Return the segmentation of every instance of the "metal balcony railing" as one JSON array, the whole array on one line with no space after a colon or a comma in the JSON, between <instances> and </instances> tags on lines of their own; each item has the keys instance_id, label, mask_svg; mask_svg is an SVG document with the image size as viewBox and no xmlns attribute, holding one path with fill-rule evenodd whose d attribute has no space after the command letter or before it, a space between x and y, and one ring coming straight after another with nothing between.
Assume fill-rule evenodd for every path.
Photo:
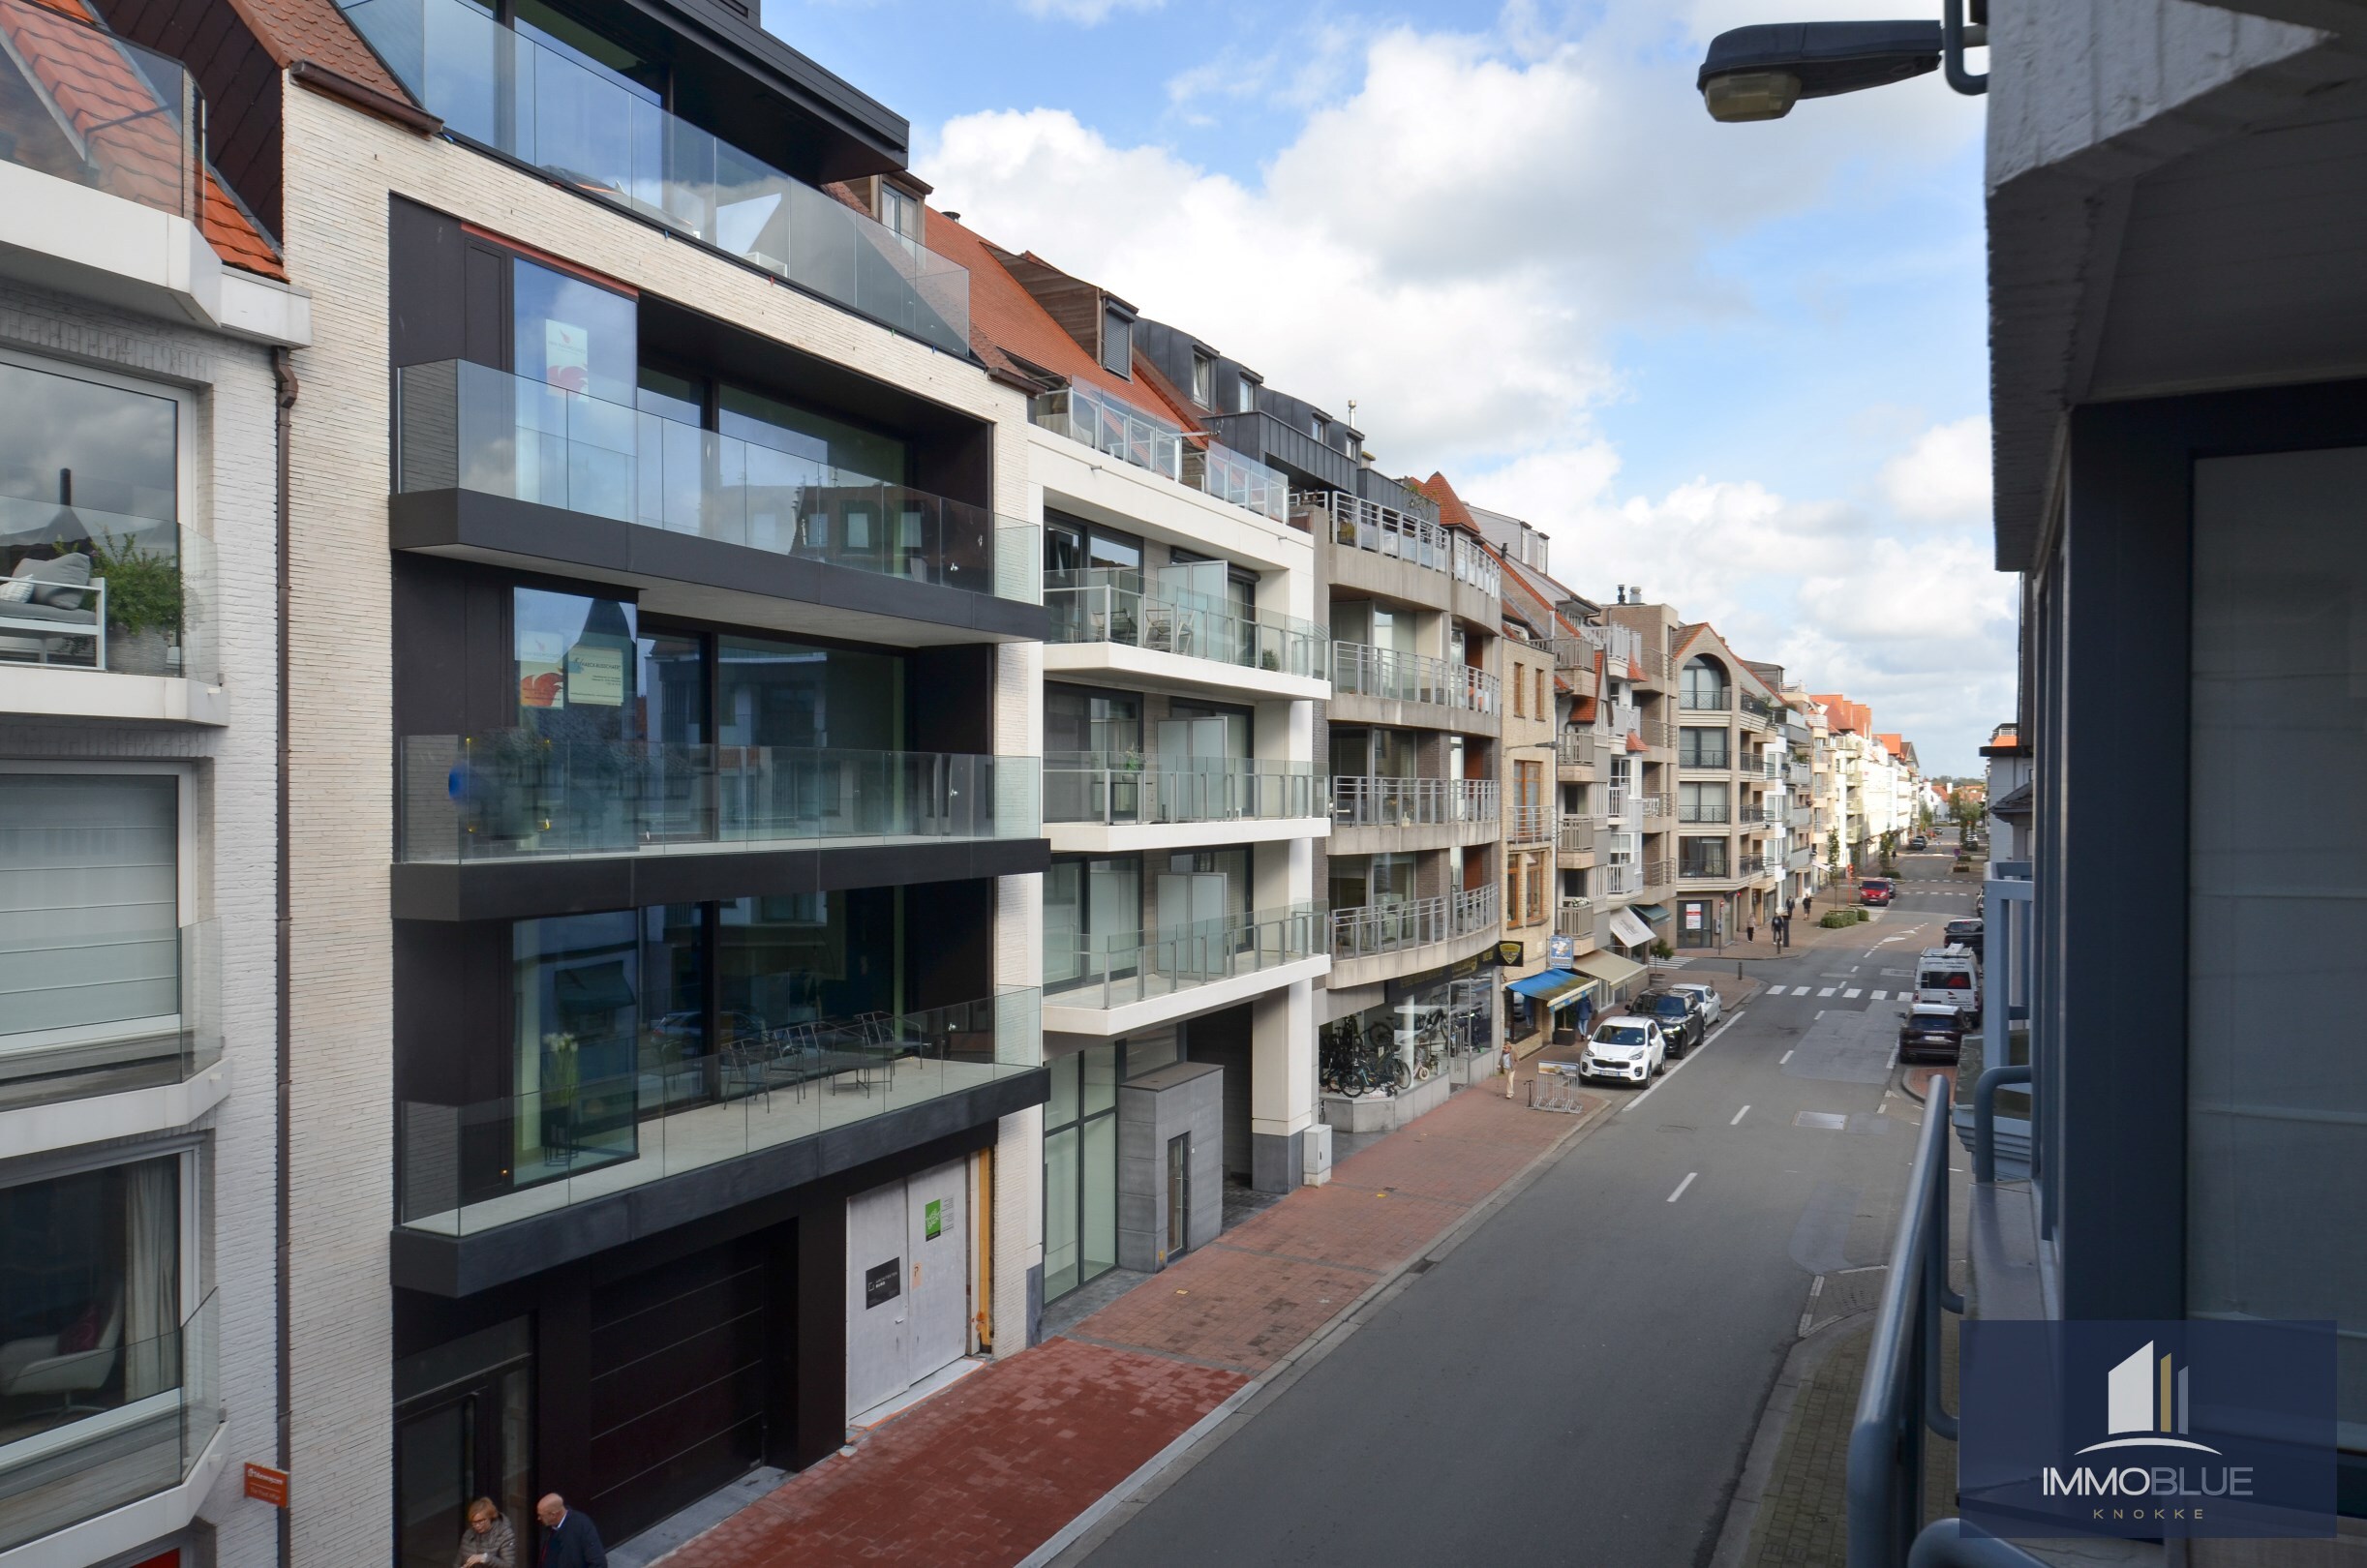
<instances>
[{"instance_id":1,"label":"metal balcony railing","mask_svg":"<svg viewBox=\"0 0 2367 1568\"><path fill-rule=\"evenodd\" d=\"M339 0L344 14L446 132L547 171L562 189L595 197L954 355L969 354L970 281L966 269L664 107L644 88L514 30L468 0Z\"/></svg>"},{"instance_id":2,"label":"metal balcony railing","mask_svg":"<svg viewBox=\"0 0 2367 1568\"><path fill-rule=\"evenodd\" d=\"M1680 800L1677 820L1683 825L1724 825L1730 820L1730 807L1726 801L1700 801L1688 802Z\"/></svg>"},{"instance_id":3,"label":"metal balcony railing","mask_svg":"<svg viewBox=\"0 0 2367 1568\"><path fill-rule=\"evenodd\" d=\"M1268 763L1241 760L1072 754L1047 757L1044 769L1045 822L1113 826L1319 817L1318 781L1310 763Z\"/></svg>"},{"instance_id":4,"label":"metal balcony railing","mask_svg":"<svg viewBox=\"0 0 2367 1568\"><path fill-rule=\"evenodd\" d=\"M1679 707L1682 711L1695 712L1729 711L1733 709L1735 693L1732 687L1720 687L1713 689L1688 689L1680 693Z\"/></svg>"},{"instance_id":5,"label":"metal balcony railing","mask_svg":"<svg viewBox=\"0 0 2367 1568\"><path fill-rule=\"evenodd\" d=\"M1726 880L1733 875L1728 869L1728 861L1724 857L1684 859L1680 860L1677 873L1680 880Z\"/></svg>"},{"instance_id":6,"label":"metal balcony railing","mask_svg":"<svg viewBox=\"0 0 2367 1568\"><path fill-rule=\"evenodd\" d=\"M1395 903L1330 911L1331 947L1335 960L1344 960L1436 944L1476 934L1498 923L1499 890L1493 885L1475 890Z\"/></svg>"},{"instance_id":7,"label":"metal balcony railing","mask_svg":"<svg viewBox=\"0 0 2367 1568\"><path fill-rule=\"evenodd\" d=\"M402 493L461 489L878 574L1035 603L1042 595L1040 529L978 506L840 469L827 462L661 417L641 409L470 362L442 360L397 370L395 487Z\"/></svg>"},{"instance_id":8,"label":"metal balcony railing","mask_svg":"<svg viewBox=\"0 0 2367 1568\"><path fill-rule=\"evenodd\" d=\"M1570 727L1562 730L1557 736L1556 752L1558 766L1590 769L1595 767L1596 757L1595 739L1592 731Z\"/></svg>"},{"instance_id":9,"label":"metal balcony railing","mask_svg":"<svg viewBox=\"0 0 2367 1568\"><path fill-rule=\"evenodd\" d=\"M1332 680L1336 695L1357 695L1389 700L1424 703L1485 714L1500 711L1500 688L1496 676L1464 664L1346 641L1334 641L1332 645Z\"/></svg>"},{"instance_id":10,"label":"metal balcony railing","mask_svg":"<svg viewBox=\"0 0 2367 1568\"><path fill-rule=\"evenodd\" d=\"M1635 863L1625 862L1597 867L1596 875L1597 890L1605 896L1630 896L1640 890L1642 884L1640 869Z\"/></svg>"},{"instance_id":11,"label":"metal balcony railing","mask_svg":"<svg viewBox=\"0 0 2367 1568\"><path fill-rule=\"evenodd\" d=\"M1407 560L1441 572L1492 597L1501 597L1501 568L1497 559L1459 529L1343 492L1297 492L1290 497L1290 520L1314 528L1319 519L1335 544Z\"/></svg>"},{"instance_id":12,"label":"metal balcony railing","mask_svg":"<svg viewBox=\"0 0 2367 1568\"><path fill-rule=\"evenodd\" d=\"M1245 610L1230 599L1182 589L1132 570L1095 568L1043 573L1043 599L1050 613L1047 641L1059 644L1111 643L1267 672L1323 679L1327 627L1271 612Z\"/></svg>"},{"instance_id":13,"label":"metal balcony railing","mask_svg":"<svg viewBox=\"0 0 2367 1568\"><path fill-rule=\"evenodd\" d=\"M1644 863L1644 886L1648 889L1669 887L1673 880L1671 859L1666 857L1657 857Z\"/></svg>"},{"instance_id":14,"label":"metal balcony railing","mask_svg":"<svg viewBox=\"0 0 2367 1568\"><path fill-rule=\"evenodd\" d=\"M1717 771L1731 771L1734 754L1726 749L1691 748L1680 748L1678 762L1680 769Z\"/></svg>"},{"instance_id":15,"label":"metal balcony railing","mask_svg":"<svg viewBox=\"0 0 2367 1568\"><path fill-rule=\"evenodd\" d=\"M738 1011L722 1015L727 1038L712 1041L667 1035L654 1017L642 1020L665 1049L642 1043L644 1067L592 1071L592 1060L631 1065L636 1053L631 1010L623 1010L622 1035L546 1037L539 1088L464 1103L416 1100L397 1103L399 1223L444 1235L466 1235L770 1148L1033 1070L1042 1064L1041 990L1007 986L978 1000L896 1014L875 1010L781 1021ZM550 1040L565 1038L563 1058ZM839 1090L863 1090L852 1102Z\"/></svg>"},{"instance_id":16,"label":"metal balcony railing","mask_svg":"<svg viewBox=\"0 0 2367 1568\"><path fill-rule=\"evenodd\" d=\"M757 849L846 839L1034 838L1041 835L1039 759L1027 757L551 739L524 729L467 736L406 737L399 739L396 854L404 861L466 861L561 857L693 853L722 842Z\"/></svg>"},{"instance_id":17,"label":"metal balcony railing","mask_svg":"<svg viewBox=\"0 0 2367 1568\"><path fill-rule=\"evenodd\" d=\"M1558 852L1563 854L1586 854L1594 852L1596 829L1592 820L1566 812L1561 819L1558 831Z\"/></svg>"},{"instance_id":18,"label":"metal balcony railing","mask_svg":"<svg viewBox=\"0 0 2367 1568\"><path fill-rule=\"evenodd\" d=\"M1466 823L1482 825L1499 819L1500 784L1495 778L1448 779L1335 775L1332 780L1332 815L1335 828L1407 828Z\"/></svg>"},{"instance_id":19,"label":"metal balcony railing","mask_svg":"<svg viewBox=\"0 0 2367 1568\"><path fill-rule=\"evenodd\" d=\"M1111 935L1077 931L1047 937L1045 959L1045 995L1050 1006L1108 1009L1267 970L1321 954L1327 915L1324 903L1312 901L1229 918Z\"/></svg>"},{"instance_id":20,"label":"metal balcony railing","mask_svg":"<svg viewBox=\"0 0 2367 1568\"><path fill-rule=\"evenodd\" d=\"M1614 739L1614 745L1626 735L1638 733L1641 723L1639 707L1631 702L1613 702L1605 706L1603 716L1604 726Z\"/></svg>"},{"instance_id":21,"label":"metal balcony railing","mask_svg":"<svg viewBox=\"0 0 2367 1568\"><path fill-rule=\"evenodd\" d=\"M1555 925L1556 934L1574 937L1594 935L1596 915L1593 899L1587 896L1563 896L1558 907Z\"/></svg>"},{"instance_id":22,"label":"metal balcony railing","mask_svg":"<svg viewBox=\"0 0 2367 1568\"><path fill-rule=\"evenodd\" d=\"M1513 805L1503 809L1503 836L1506 844L1523 845L1542 843L1552 838L1554 812L1551 807L1540 805Z\"/></svg>"}]
</instances>

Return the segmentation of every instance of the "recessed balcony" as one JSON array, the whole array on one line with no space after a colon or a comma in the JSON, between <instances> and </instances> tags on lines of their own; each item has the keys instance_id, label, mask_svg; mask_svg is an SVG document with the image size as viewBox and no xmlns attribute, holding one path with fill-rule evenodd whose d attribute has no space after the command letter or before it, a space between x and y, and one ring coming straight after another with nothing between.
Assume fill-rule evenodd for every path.
<instances>
[{"instance_id":1,"label":"recessed balcony","mask_svg":"<svg viewBox=\"0 0 2367 1568\"><path fill-rule=\"evenodd\" d=\"M1272 612L1246 609L1229 598L1194 592L1131 570L1096 568L1043 573L1043 594L1048 618L1047 671L1127 675L1148 681L1291 699L1326 697L1327 627Z\"/></svg>"},{"instance_id":2,"label":"recessed balcony","mask_svg":"<svg viewBox=\"0 0 2367 1568\"><path fill-rule=\"evenodd\" d=\"M177 929L126 927L118 910L102 908L47 910L29 929L21 913L18 931L0 955L0 996L8 1005L0 1023L0 1160L106 1137L186 1125L219 1102L227 1089L222 1072L222 961L218 921L206 920Z\"/></svg>"},{"instance_id":3,"label":"recessed balcony","mask_svg":"<svg viewBox=\"0 0 2367 1568\"><path fill-rule=\"evenodd\" d=\"M1503 840L1508 845L1530 846L1547 843L1553 838L1554 808L1541 805L1512 805L1503 809Z\"/></svg>"},{"instance_id":4,"label":"recessed balcony","mask_svg":"<svg viewBox=\"0 0 2367 1568\"><path fill-rule=\"evenodd\" d=\"M1333 855L1432 849L1477 843L1498 835L1501 829L1501 786L1495 778L1443 779L1335 774L1329 782Z\"/></svg>"},{"instance_id":5,"label":"recessed balcony","mask_svg":"<svg viewBox=\"0 0 2367 1568\"><path fill-rule=\"evenodd\" d=\"M1325 950L1326 907L1319 900L1232 916L1120 933L1047 931L1044 990L1048 1029L1106 1036L1230 1003L1322 972L1330 966Z\"/></svg>"},{"instance_id":6,"label":"recessed balcony","mask_svg":"<svg viewBox=\"0 0 2367 1568\"><path fill-rule=\"evenodd\" d=\"M1199 433L1189 433L1166 419L1138 408L1081 381L1033 398L1029 407L1030 423L1137 467L1153 472L1280 524L1289 518L1288 480L1283 474Z\"/></svg>"},{"instance_id":7,"label":"recessed balcony","mask_svg":"<svg viewBox=\"0 0 2367 1568\"><path fill-rule=\"evenodd\" d=\"M1400 704L1417 704L1491 717L1502 711L1498 678L1467 664L1351 642L1336 641L1331 644L1331 677L1334 698L1362 698Z\"/></svg>"},{"instance_id":8,"label":"recessed balcony","mask_svg":"<svg viewBox=\"0 0 2367 1568\"><path fill-rule=\"evenodd\" d=\"M1044 769L1045 822L1055 854L1130 852L1187 846L1219 838L1229 843L1320 836L1330 830L1312 764L1152 755L1066 754L1047 757Z\"/></svg>"},{"instance_id":9,"label":"recessed balcony","mask_svg":"<svg viewBox=\"0 0 2367 1568\"><path fill-rule=\"evenodd\" d=\"M542 170L561 186L783 280L824 300L954 355L968 357L970 291L967 270L660 106L657 94L546 46L466 0L340 0L340 8L426 109L442 120L447 133Z\"/></svg>"},{"instance_id":10,"label":"recessed balcony","mask_svg":"<svg viewBox=\"0 0 2367 1568\"><path fill-rule=\"evenodd\" d=\"M1329 912L1331 952L1335 963L1451 943L1486 932L1498 923L1499 890L1492 886L1472 890Z\"/></svg>"},{"instance_id":11,"label":"recessed balcony","mask_svg":"<svg viewBox=\"0 0 2367 1568\"><path fill-rule=\"evenodd\" d=\"M705 617L911 643L1031 639L1042 636L1040 528L971 504L834 467L823 462L468 361L440 361L397 370L394 544L402 548L641 587L645 605ZM883 632L874 616L917 623Z\"/></svg>"},{"instance_id":12,"label":"recessed balcony","mask_svg":"<svg viewBox=\"0 0 2367 1568\"><path fill-rule=\"evenodd\" d=\"M1291 521L1324 534L1339 548L1404 561L1443 575L1490 599L1501 598L1501 567L1495 558L1458 529L1341 491L1299 492L1291 497Z\"/></svg>"}]
</instances>

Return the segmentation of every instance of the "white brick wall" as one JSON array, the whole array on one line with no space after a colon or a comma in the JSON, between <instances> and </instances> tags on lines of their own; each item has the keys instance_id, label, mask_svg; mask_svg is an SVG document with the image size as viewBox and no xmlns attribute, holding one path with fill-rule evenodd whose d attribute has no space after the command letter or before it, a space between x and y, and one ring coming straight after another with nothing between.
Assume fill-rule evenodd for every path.
<instances>
[{"instance_id":1,"label":"white brick wall","mask_svg":"<svg viewBox=\"0 0 2367 1568\"><path fill-rule=\"evenodd\" d=\"M304 386L293 441L291 669L305 673L291 703L295 1083L290 1148L297 1203L293 1243L294 1520L296 1564L337 1568L357 1560L354 1543L385 1540L391 1493L390 1323L385 1255L393 1207L388 885L391 817L386 224L392 191L487 228L996 422L994 509L1026 517L1024 398L979 371L474 152L415 136L291 85L287 91L287 253L291 275L314 294L316 347L296 355ZM998 1325L1024 1320L1000 1253L1011 1237L1036 1250L1040 1140L1033 1113L1005 1120L996 1184ZM1009 880L998 910L998 978L1035 984L1035 877ZM1037 651L1007 651L997 665L998 743L1038 722Z\"/></svg>"},{"instance_id":2,"label":"white brick wall","mask_svg":"<svg viewBox=\"0 0 2367 1568\"><path fill-rule=\"evenodd\" d=\"M241 1497L235 1478L240 1461L274 1459L276 1384L274 895L276 867L276 574L273 380L266 351L189 327L59 295L0 283L0 347L190 389L197 394L188 530L210 538L216 557L219 654L231 712L228 728L0 723L0 757L55 761L192 760L193 838L181 848L195 884L195 919L218 921L223 949L221 1017L233 1092L204 1120L211 1143L200 1163L201 1280L219 1295L221 1367L231 1465L200 1511L217 1525L223 1565L269 1561L277 1525L273 1510Z\"/></svg>"}]
</instances>

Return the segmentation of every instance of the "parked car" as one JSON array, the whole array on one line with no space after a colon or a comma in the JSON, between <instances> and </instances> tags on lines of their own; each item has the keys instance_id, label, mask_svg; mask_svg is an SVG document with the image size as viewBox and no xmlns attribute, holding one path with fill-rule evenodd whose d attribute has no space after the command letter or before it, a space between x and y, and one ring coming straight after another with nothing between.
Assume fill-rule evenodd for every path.
<instances>
[{"instance_id":1,"label":"parked car","mask_svg":"<svg viewBox=\"0 0 2367 1568\"><path fill-rule=\"evenodd\" d=\"M1927 839L1922 835L1916 835L1908 841L1907 848L1911 851L1921 852L1928 848Z\"/></svg>"},{"instance_id":2,"label":"parked car","mask_svg":"<svg viewBox=\"0 0 2367 1568\"><path fill-rule=\"evenodd\" d=\"M1866 877L1861 879L1860 888L1861 903L1869 906L1887 906L1892 902L1894 894L1894 884L1892 879L1884 877Z\"/></svg>"},{"instance_id":3,"label":"parked car","mask_svg":"<svg viewBox=\"0 0 2367 1568\"><path fill-rule=\"evenodd\" d=\"M1714 986L1699 982L1684 982L1668 985L1667 990L1693 998L1702 1010L1704 1029L1715 1027L1722 1019L1722 998Z\"/></svg>"},{"instance_id":4,"label":"parked car","mask_svg":"<svg viewBox=\"0 0 2367 1568\"><path fill-rule=\"evenodd\" d=\"M1951 1005L1919 1002L1913 1005L1902 1022L1897 1050L1900 1061L1923 1060L1956 1063L1959 1057L1966 1024L1963 1013Z\"/></svg>"},{"instance_id":5,"label":"parked car","mask_svg":"<svg viewBox=\"0 0 2367 1568\"><path fill-rule=\"evenodd\" d=\"M1578 1066L1581 1080L1598 1077L1644 1084L1664 1069L1668 1056L1665 1035L1655 1019L1617 1013L1598 1022Z\"/></svg>"},{"instance_id":6,"label":"parked car","mask_svg":"<svg viewBox=\"0 0 2367 1568\"><path fill-rule=\"evenodd\" d=\"M1947 922L1944 934L1944 946L1965 946L1977 958L1984 957L1985 920L1978 918L1953 920Z\"/></svg>"},{"instance_id":7,"label":"parked car","mask_svg":"<svg viewBox=\"0 0 2367 1568\"><path fill-rule=\"evenodd\" d=\"M1628 1007L1632 1014L1657 1019L1667 1040L1668 1055L1671 1060L1680 1058L1701 1040L1705 1033L1701 1006L1696 1000L1673 990L1654 990L1639 995Z\"/></svg>"},{"instance_id":8,"label":"parked car","mask_svg":"<svg viewBox=\"0 0 2367 1568\"><path fill-rule=\"evenodd\" d=\"M1953 946L1924 950L1918 963L1915 996L1918 1003L1954 1007L1969 1021L1978 1022L1982 1009L1980 961L1967 947Z\"/></svg>"}]
</instances>

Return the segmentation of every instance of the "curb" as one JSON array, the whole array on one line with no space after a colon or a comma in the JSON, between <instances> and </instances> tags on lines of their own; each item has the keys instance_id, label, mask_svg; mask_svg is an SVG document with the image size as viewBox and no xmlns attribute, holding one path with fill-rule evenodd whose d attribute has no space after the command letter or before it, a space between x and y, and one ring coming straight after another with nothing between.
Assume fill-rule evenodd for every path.
<instances>
[{"instance_id":1,"label":"curb","mask_svg":"<svg viewBox=\"0 0 2367 1568\"><path fill-rule=\"evenodd\" d=\"M1265 1372L1241 1387L1024 1557L1016 1568L1046 1568L1054 1563L1078 1563L1226 1440L1241 1425L1270 1404L1381 1307L1542 1176L1545 1169L1581 1138L1608 1121L1619 1105L1615 1101L1573 1126L1534 1156L1521 1170L1431 1242L1390 1271Z\"/></svg>"},{"instance_id":2,"label":"curb","mask_svg":"<svg viewBox=\"0 0 2367 1568\"><path fill-rule=\"evenodd\" d=\"M1767 1399L1740 1473L1729 1495L1724 1518L1706 1568L1744 1568L1771 1477L1801 1392L1809 1384L1839 1342L1877 1315L1871 1312L1863 1312L1831 1321L1796 1342L1788 1353Z\"/></svg>"}]
</instances>

